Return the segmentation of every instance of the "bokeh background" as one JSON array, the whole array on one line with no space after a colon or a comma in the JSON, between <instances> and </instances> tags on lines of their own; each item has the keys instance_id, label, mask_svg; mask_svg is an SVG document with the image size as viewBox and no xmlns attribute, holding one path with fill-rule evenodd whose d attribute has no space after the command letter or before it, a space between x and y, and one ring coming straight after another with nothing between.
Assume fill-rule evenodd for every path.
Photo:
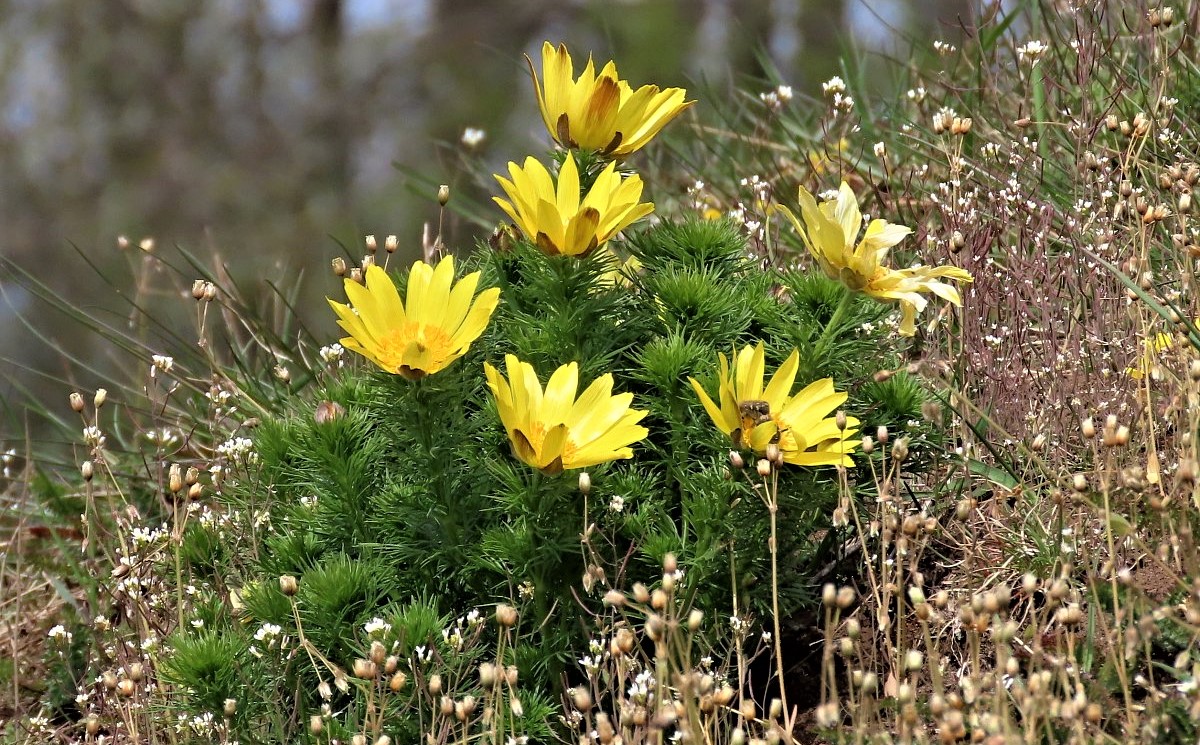
<instances>
[{"instance_id":1,"label":"bokeh background","mask_svg":"<svg viewBox=\"0 0 1200 745\"><path fill-rule=\"evenodd\" d=\"M966 0L15 0L0 0L0 251L71 305L94 316L122 312L114 288L128 283L139 263L137 243L151 235L159 253L179 246L224 266L245 282L286 284L307 273L300 313L334 336L321 295L338 291L327 262L369 234L398 234L406 256L418 254L422 224L438 218L430 183L449 183L469 192L467 162L490 169L547 147L522 54L536 55L543 40L565 41L577 58L615 59L632 84L685 85L705 107L704 92L764 89L768 77L789 84L800 94L819 95L821 81L841 72L839 57L859 54L881 73L870 82L886 94L910 50L935 38L957 39L974 5ZM112 373L109 348L64 315L43 304L10 274L0 274L0 391L18 427L27 394L65 404L68 384L93 389ZM484 220L452 219L445 232L449 246L467 246L488 229ZM51 340L88 364L70 365L46 341ZM461 141L467 127L486 135L473 149ZM172 290L160 312L185 305ZM127 236L135 248L118 250L119 235Z\"/></svg>"}]
</instances>

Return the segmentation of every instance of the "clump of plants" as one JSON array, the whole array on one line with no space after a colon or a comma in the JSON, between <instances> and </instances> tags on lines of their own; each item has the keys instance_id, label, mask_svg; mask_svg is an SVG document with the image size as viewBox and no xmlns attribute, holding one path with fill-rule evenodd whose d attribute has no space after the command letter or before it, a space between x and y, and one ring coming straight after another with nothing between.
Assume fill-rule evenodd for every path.
<instances>
[{"instance_id":1,"label":"clump of plants","mask_svg":"<svg viewBox=\"0 0 1200 745\"><path fill-rule=\"evenodd\" d=\"M530 71L553 151L513 162L492 182L501 224L487 241L450 250L437 235L409 265L393 236L335 261L329 304L341 338L270 324L226 282L209 272L180 288L194 299L200 344L138 345L147 335L97 326L142 360L134 385L70 398L83 430L78 488L27 476L45 514L86 520L53 537L93 570L44 614L47 684L21 735L83 742L715 742L1190 742L1196 738L1197 490L1196 230L1190 221L1197 166L1191 10L1106 4L1068 11L1032 6L981 16L966 36L915 55L898 102L879 101L852 68L808 100L776 80L765 93L695 107L682 89L632 88L610 64L576 69L566 49L547 44ZM23 565L10 574L29 584L37 572Z\"/></svg>"},{"instance_id":2,"label":"clump of plants","mask_svg":"<svg viewBox=\"0 0 1200 745\"><path fill-rule=\"evenodd\" d=\"M546 125L559 146L547 164L533 157L509 165L496 203L514 223L456 258L437 239L412 266L396 272L395 241L367 240L361 262L333 261L344 286L329 303L345 336L313 348L274 348L272 396L215 366L207 390L182 377L171 356L154 356L150 376L164 401L196 388L182 408L207 428L159 431L152 478L135 482L154 525L128 510L103 534L117 584L107 603L117 614L77 625L90 641L76 684L74 734L122 741L169 729L173 741L286 742L539 742L593 729L633 742L716 733L781 737L794 725L783 646L798 638L791 622L818 607L813 575L844 576L842 538L858 485L877 457L860 446L860 431L909 429L929 397L904 371L874 379L877 369L901 367L897 337L883 321L893 301L904 311L900 334L909 334L929 292L960 303L951 280L970 281L961 269L890 269L883 255L911 231L878 218L863 231L856 196L848 186L820 205L810 195L790 220L824 271L808 272L756 260L747 231L727 220L654 213L627 159L691 104L681 89L630 88L610 62L598 74L590 61L577 78L567 49L547 44L533 76ZM86 423L85 504L98 511L129 498L120 469L128 456L109 448L99 393L92 411L79 395L71 401ZM193 286L201 330L219 291L209 279Z\"/></svg>"}]
</instances>

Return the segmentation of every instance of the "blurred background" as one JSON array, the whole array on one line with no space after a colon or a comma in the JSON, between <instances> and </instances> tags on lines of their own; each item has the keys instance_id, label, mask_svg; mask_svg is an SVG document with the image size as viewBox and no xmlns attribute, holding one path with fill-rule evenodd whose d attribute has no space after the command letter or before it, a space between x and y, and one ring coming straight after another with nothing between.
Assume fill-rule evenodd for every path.
<instances>
[{"instance_id":1,"label":"blurred background","mask_svg":"<svg viewBox=\"0 0 1200 745\"><path fill-rule=\"evenodd\" d=\"M293 283L306 272L300 314L331 341L336 330L321 296L339 292L328 261L347 250L360 255L364 234L398 234L405 260L419 254L422 224L438 219L432 184L447 183L469 193L469 168L500 170L507 161L548 149L522 54L537 55L543 40L566 42L580 67L590 51L600 64L612 57L631 84L683 85L702 111L708 91L767 90L770 76L795 88L798 106L841 70L838 57L855 54L904 60L915 45L959 38L974 3L957 0L0 0L0 252L77 310L119 326L128 314L113 288L128 288L142 258L137 244L151 236L162 255L182 246L209 264L222 264L246 286ZM65 410L68 384L92 390L112 371L107 345L0 272L0 393L20 426L22 400L29 394ZM467 247L502 216L497 208L477 221L452 219L445 236L450 247ZM167 316L190 308L172 288L156 299L153 276L137 297ZM897 74L894 66L871 83L885 91ZM71 366L49 341L89 364ZM119 250L117 236L127 236L132 247Z\"/></svg>"}]
</instances>

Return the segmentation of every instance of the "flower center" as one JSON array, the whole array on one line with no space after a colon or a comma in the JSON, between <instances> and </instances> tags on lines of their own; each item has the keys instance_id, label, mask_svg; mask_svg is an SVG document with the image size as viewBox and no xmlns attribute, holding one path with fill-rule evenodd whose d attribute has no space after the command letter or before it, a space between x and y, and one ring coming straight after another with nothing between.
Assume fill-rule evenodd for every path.
<instances>
[{"instance_id":1,"label":"flower center","mask_svg":"<svg viewBox=\"0 0 1200 745\"><path fill-rule=\"evenodd\" d=\"M378 356L388 369L399 372L403 368L424 372L442 366L453 351L452 338L442 327L409 322L401 326L390 330L379 339Z\"/></svg>"},{"instance_id":2,"label":"flower center","mask_svg":"<svg viewBox=\"0 0 1200 745\"><path fill-rule=\"evenodd\" d=\"M559 453L547 453L543 452L547 431L544 423L540 421L531 422L527 430L517 430L516 435L523 437L528 448L528 460L544 470L569 468L574 459L577 447L571 438L569 430ZM519 445L517 449L525 449Z\"/></svg>"}]
</instances>

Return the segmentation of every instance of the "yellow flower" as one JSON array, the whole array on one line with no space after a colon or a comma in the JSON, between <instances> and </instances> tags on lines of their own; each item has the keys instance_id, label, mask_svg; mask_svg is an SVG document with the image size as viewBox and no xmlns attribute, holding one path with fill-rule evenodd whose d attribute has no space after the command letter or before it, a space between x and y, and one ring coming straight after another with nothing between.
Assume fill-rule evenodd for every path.
<instances>
[{"instance_id":1,"label":"yellow flower","mask_svg":"<svg viewBox=\"0 0 1200 745\"><path fill-rule=\"evenodd\" d=\"M407 286L407 302L401 300L393 281L383 269L375 265L368 267L365 274L365 286L349 279L344 282L346 295L353 306L327 300L339 318L338 324L350 335L339 341L345 348L362 355L386 371L413 380L438 372L463 355L485 329L499 301L499 288L490 288L476 294L480 273L475 271L454 284L454 259L448 255L434 268L418 260L412 267Z\"/></svg>"},{"instance_id":2,"label":"yellow flower","mask_svg":"<svg viewBox=\"0 0 1200 745\"><path fill-rule=\"evenodd\" d=\"M714 424L730 437L735 447L748 448L762 455L770 443L775 442L782 452L785 462L805 466L836 465L853 466L849 453L859 444L853 439L860 420L847 416L845 430L838 429L836 418L829 416L847 400L847 393L835 391L832 380L827 378L812 383L793 396L791 392L799 364L799 353L795 349L764 387L764 348L761 342L755 347L747 346L735 355L733 370L724 354L719 355L720 365L718 406L695 378L688 378Z\"/></svg>"},{"instance_id":3,"label":"yellow flower","mask_svg":"<svg viewBox=\"0 0 1200 745\"><path fill-rule=\"evenodd\" d=\"M523 167L509 162L510 179L495 175L509 198L492 197L525 234L546 254L577 256L589 253L629 225L653 211L653 203L639 203L643 185L636 173L623 179L612 162L601 172L581 201L578 167L569 152L560 170L556 186L548 170L536 159L527 157Z\"/></svg>"},{"instance_id":4,"label":"yellow flower","mask_svg":"<svg viewBox=\"0 0 1200 745\"><path fill-rule=\"evenodd\" d=\"M910 228L875 219L869 223L861 240L857 242L862 223L862 216L853 192L843 181L836 200L823 202L818 206L812 194L800 186L798 195L803 222L785 206L780 207L794 225L808 249L826 274L855 291L861 291L883 302L898 301L902 311L901 335L912 336L915 332L915 317L928 303L922 293L932 293L960 307L961 297L955 287L939 280L943 278L971 282L973 277L961 268L950 266L935 267L921 266L896 270L882 265L890 248L912 232Z\"/></svg>"},{"instance_id":5,"label":"yellow flower","mask_svg":"<svg viewBox=\"0 0 1200 745\"><path fill-rule=\"evenodd\" d=\"M1147 373L1154 370L1158 359L1174 347L1174 338L1172 334L1165 332L1160 332L1143 341L1143 351L1136 368L1126 368L1125 373L1137 380L1143 380Z\"/></svg>"},{"instance_id":6,"label":"yellow flower","mask_svg":"<svg viewBox=\"0 0 1200 745\"><path fill-rule=\"evenodd\" d=\"M564 147L601 151L604 155L620 158L641 148L678 114L695 102L685 100L685 90L677 88L662 90L653 85L645 85L634 92L627 82L618 78L615 62L607 62L597 77L590 57L579 78L575 80L573 64L565 45L554 46L545 41L542 50L543 79L539 81L531 59L527 57L540 109L546 126L556 141Z\"/></svg>"},{"instance_id":7,"label":"yellow flower","mask_svg":"<svg viewBox=\"0 0 1200 745\"><path fill-rule=\"evenodd\" d=\"M543 390L533 366L510 354L506 356L507 380L498 370L485 363L487 382L495 397L500 417L508 434L514 454L518 459L549 474L556 474L566 469L581 468L632 456L630 445L645 438L649 430L637 424L648 412L630 408L632 393L612 395L613 375L606 374L597 379L576 399L578 380L578 364L573 362L557 368Z\"/></svg>"}]
</instances>

